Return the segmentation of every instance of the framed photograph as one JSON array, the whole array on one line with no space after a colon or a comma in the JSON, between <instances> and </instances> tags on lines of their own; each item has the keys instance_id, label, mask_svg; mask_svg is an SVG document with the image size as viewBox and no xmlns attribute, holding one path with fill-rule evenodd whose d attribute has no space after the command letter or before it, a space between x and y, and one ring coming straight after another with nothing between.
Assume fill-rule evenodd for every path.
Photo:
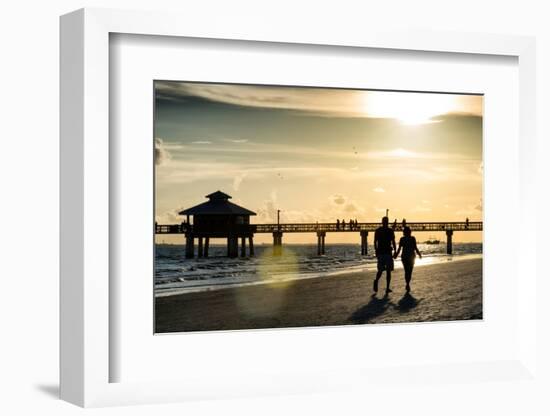
<instances>
[{"instance_id":1,"label":"framed photograph","mask_svg":"<svg viewBox=\"0 0 550 416\"><path fill-rule=\"evenodd\" d=\"M483 95L242 84L228 84L157 80L155 84L155 333L438 321L483 319L482 251Z\"/></svg>"},{"instance_id":2,"label":"framed photograph","mask_svg":"<svg viewBox=\"0 0 550 416\"><path fill-rule=\"evenodd\" d=\"M534 166L534 39L512 36L440 33L436 34L369 31L328 36L321 26L307 33L268 26L235 35L229 26L204 27L200 19L182 27L179 15L87 9L61 17L61 397L82 407L380 388L379 380L399 379L402 383L520 381L532 378L536 368L536 307L531 290L538 275L528 249L535 236L526 215L534 205L534 191L528 181ZM501 262L514 240L516 255ZM518 265L522 264L522 285L518 285ZM512 220L518 228L501 227Z\"/></svg>"}]
</instances>

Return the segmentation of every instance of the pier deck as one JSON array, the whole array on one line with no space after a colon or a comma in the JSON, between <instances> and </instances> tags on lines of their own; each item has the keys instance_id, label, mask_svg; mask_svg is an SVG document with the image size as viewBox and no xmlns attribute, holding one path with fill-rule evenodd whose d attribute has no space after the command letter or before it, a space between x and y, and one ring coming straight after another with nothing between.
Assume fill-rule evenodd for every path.
<instances>
[{"instance_id":1,"label":"pier deck","mask_svg":"<svg viewBox=\"0 0 550 416\"><path fill-rule=\"evenodd\" d=\"M375 231L381 224L377 222L346 223L291 223L269 224L250 224L234 225L221 231L219 227L202 224L196 227L187 223L177 224L155 224L155 234L184 234L186 238L186 257L190 258L194 257L194 239L198 239L198 257L208 257L209 238L228 238L228 256L237 257L238 235L241 239L241 256L246 256L246 242L248 238L249 250L249 255L254 256L253 236L257 233L272 233L274 254L281 254L283 233L316 233L318 244L318 255L325 255L325 239L327 233L342 232L359 232L361 244L361 254L366 256L368 247L368 234ZM422 222L390 223L390 228L397 232L403 230L404 225L410 227L413 232L446 232L447 253L452 255L452 237L455 232L483 231L483 223L478 221L462 222Z\"/></svg>"}]
</instances>

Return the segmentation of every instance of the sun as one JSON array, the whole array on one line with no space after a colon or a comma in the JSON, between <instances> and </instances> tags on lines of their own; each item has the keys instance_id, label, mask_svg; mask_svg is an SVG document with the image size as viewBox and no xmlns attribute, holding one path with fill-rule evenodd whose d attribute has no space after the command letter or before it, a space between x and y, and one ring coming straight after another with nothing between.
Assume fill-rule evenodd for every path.
<instances>
[{"instance_id":1,"label":"sun","mask_svg":"<svg viewBox=\"0 0 550 416\"><path fill-rule=\"evenodd\" d=\"M413 152L407 150L402 148L398 148L388 152L389 156L397 158L412 158L416 156Z\"/></svg>"},{"instance_id":2,"label":"sun","mask_svg":"<svg viewBox=\"0 0 550 416\"><path fill-rule=\"evenodd\" d=\"M366 91L363 96L363 111L368 117L377 118L391 118L396 119L405 125L418 125L439 122L433 117L451 112L457 108L456 98L452 95L448 94L420 93L386 92L384 91Z\"/></svg>"}]
</instances>

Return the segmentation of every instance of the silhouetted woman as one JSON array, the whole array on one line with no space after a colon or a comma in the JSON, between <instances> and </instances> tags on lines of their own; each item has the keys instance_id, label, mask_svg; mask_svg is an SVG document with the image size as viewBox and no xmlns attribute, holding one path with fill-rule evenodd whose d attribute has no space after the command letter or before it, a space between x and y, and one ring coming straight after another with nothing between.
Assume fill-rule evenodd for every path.
<instances>
[{"instance_id":1,"label":"silhouetted woman","mask_svg":"<svg viewBox=\"0 0 550 416\"><path fill-rule=\"evenodd\" d=\"M411 235L411 231L410 227L406 226L403 229L404 236L400 239L398 249L394 257L397 258L402 250L401 258L404 269L406 285L406 291L409 292L410 290L410 282L412 278L412 274L414 266L416 253L420 257L418 258L422 258L421 254L417 246L416 239Z\"/></svg>"}]
</instances>

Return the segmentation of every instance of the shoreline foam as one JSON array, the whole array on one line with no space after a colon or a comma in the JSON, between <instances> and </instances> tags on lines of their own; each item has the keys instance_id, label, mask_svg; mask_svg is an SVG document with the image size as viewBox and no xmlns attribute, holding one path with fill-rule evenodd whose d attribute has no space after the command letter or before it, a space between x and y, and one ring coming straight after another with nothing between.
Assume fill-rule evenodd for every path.
<instances>
[{"instance_id":1,"label":"shoreline foam","mask_svg":"<svg viewBox=\"0 0 550 416\"><path fill-rule=\"evenodd\" d=\"M371 272L376 270L376 263L369 263L367 264L353 267L348 269L325 272L302 273L294 276L286 276L282 275L276 278L239 282L232 281L216 283L210 283L182 288L167 289L159 293L155 293L155 298L159 298L182 295L188 293L207 292L232 288L261 285L266 285L301 280L314 279L347 275L351 273L364 273ZM477 254L465 254L456 256L431 256L416 260L415 269L419 267L426 267L441 264L478 259L482 259L482 253ZM394 261L395 269L399 270L403 268L399 258Z\"/></svg>"}]
</instances>

